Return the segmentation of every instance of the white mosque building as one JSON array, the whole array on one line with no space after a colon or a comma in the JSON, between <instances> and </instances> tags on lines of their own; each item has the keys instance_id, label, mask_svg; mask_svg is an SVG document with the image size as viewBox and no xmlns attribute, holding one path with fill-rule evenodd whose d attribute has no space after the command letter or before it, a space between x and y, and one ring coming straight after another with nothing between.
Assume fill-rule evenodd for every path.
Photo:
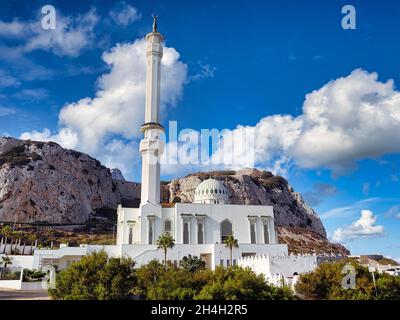
<instances>
[{"instance_id":1,"label":"white mosque building","mask_svg":"<svg viewBox=\"0 0 400 320\"><path fill-rule=\"evenodd\" d=\"M250 267L257 272L263 273L272 280L276 274L281 274L285 277L292 277L294 273L301 273L313 270L317 263L317 256L289 256L287 244L279 244L274 224L273 206L235 205L229 204L229 194L223 183L211 178L200 183L195 191L193 203L177 203L172 207L163 207L160 203L160 164L158 160L163 151L163 141L159 138L164 129L159 123L161 61L163 54L163 37L157 30L157 22L155 18L152 32L146 35L147 45L146 53L147 63L145 121L141 128L144 136L139 146L142 159L141 205L137 208L118 207L116 244L103 246L93 245L82 245L78 247L69 247L65 245L56 250L36 249L33 256L15 256L13 264L24 268L37 269L49 264L57 264L59 269L65 268L72 262L93 251L103 250L113 257L131 257L139 266L155 259L164 260L163 251L157 248L156 243L159 236L169 232L175 240L175 246L168 251L167 259L176 264L185 256L189 255L201 257L205 262L207 267L213 269L220 265L226 266L230 264L230 250L224 245L224 239L229 235L233 235L238 241L239 248L234 248L232 263Z\"/></svg>"},{"instance_id":2,"label":"white mosque building","mask_svg":"<svg viewBox=\"0 0 400 320\"><path fill-rule=\"evenodd\" d=\"M144 136L140 144L140 152L142 159L141 203L139 208L118 208L117 244L121 249L121 254L130 256L137 260L139 256L143 262L154 259L157 250L155 244L158 237L165 233L171 234L175 240L176 245L169 255L169 259L177 261L184 256L190 254L200 256L211 269L220 264L228 264L227 251L223 242L228 235L232 235L239 241L239 248L235 250L233 263L241 257L263 254L287 254L287 246L277 244L273 215L273 208L268 206L229 205L228 191L222 183L211 178L202 182L195 190L194 203L177 203L171 208L162 207L160 203L160 165L159 160L163 151L163 143L159 138L164 129L159 123L161 61L163 54L163 37L157 30L157 22L155 18L153 26L153 31L146 36L147 44L146 54L147 58L147 67L145 121L141 128Z\"/></svg>"}]
</instances>

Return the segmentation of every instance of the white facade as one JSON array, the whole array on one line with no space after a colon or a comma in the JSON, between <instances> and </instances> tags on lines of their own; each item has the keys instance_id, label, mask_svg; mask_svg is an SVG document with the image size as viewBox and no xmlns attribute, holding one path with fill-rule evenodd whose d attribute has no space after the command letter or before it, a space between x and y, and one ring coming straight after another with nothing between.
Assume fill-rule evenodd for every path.
<instances>
[{"instance_id":1,"label":"white facade","mask_svg":"<svg viewBox=\"0 0 400 320\"><path fill-rule=\"evenodd\" d=\"M167 232L171 234L175 240L176 244L222 244L225 237L232 234L240 244L277 244L272 207L268 206L232 205L223 205L188 203L176 203L173 208L164 208L156 205L148 204L139 208L128 208L118 207L118 213L117 244L146 244L150 245L155 243L159 236Z\"/></svg>"}]
</instances>

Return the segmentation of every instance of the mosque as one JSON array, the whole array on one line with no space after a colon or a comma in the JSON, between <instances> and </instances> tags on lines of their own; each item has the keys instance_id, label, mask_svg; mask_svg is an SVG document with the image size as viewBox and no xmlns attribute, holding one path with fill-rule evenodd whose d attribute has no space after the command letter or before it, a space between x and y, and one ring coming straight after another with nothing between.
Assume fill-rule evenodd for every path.
<instances>
[{"instance_id":1,"label":"mosque","mask_svg":"<svg viewBox=\"0 0 400 320\"><path fill-rule=\"evenodd\" d=\"M13 265L31 269L40 269L46 265L57 265L61 270L88 253L103 250L109 255L115 257L131 257L138 267L155 259L162 261L164 258L162 250L157 248L156 243L159 236L168 233L175 239L175 246L168 251L167 259L176 265L185 256L191 255L200 257L210 269L231 264L250 267L257 272L263 273L270 279L274 279L274 275L281 274L289 279L293 275L313 270L317 264L317 256L290 256L286 244L279 244L274 224L273 206L235 205L229 204L229 194L223 183L211 177L199 184L194 193L194 203L175 203L173 207L163 207L160 202L160 166L159 159L163 152L164 146L160 136L164 129L159 122L161 67L161 62L163 55L163 36L157 31L157 18L153 23L153 31L146 35L147 45L146 51L147 63L145 122L141 127L144 136L140 144L140 152L142 160L141 202L139 208L118 207L116 245L82 245L78 247L68 247L66 244L55 250L37 249L32 256L15 256ZM233 250L232 262L230 258L230 251L223 242L230 234L238 241L238 247Z\"/></svg>"},{"instance_id":2,"label":"mosque","mask_svg":"<svg viewBox=\"0 0 400 320\"><path fill-rule=\"evenodd\" d=\"M159 122L161 63L163 52L163 37L157 30L157 21L155 17L152 32L146 36L147 44L146 54L147 64L145 122L141 127L144 137L140 144L140 152L142 159L141 203L139 208L125 208L121 206L118 209L117 246L121 246L121 253L131 256L144 255L150 259L154 259L154 255L145 253L153 251L156 240L160 235L167 233L171 234L175 240L176 246L169 254L169 258L174 261L178 261L183 256L189 254L200 256L211 269L220 264L227 264L226 250L223 242L228 235L232 235L238 240L239 248L235 250L233 264L240 257L262 254L281 253L287 253L287 246L278 244L274 225L273 208L269 206L230 205L228 192L223 183L211 178L202 182L195 190L193 203L177 203L171 208L162 207L160 203L160 164L159 159L162 155L164 144L159 138L164 129Z\"/></svg>"}]
</instances>

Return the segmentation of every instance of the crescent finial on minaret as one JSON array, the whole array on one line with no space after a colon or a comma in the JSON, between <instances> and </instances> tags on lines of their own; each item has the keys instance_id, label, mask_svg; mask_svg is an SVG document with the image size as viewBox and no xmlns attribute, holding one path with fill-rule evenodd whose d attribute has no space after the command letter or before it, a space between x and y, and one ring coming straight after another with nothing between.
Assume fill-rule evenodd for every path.
<instances>
[{"instance_id":1,"label":"crescent finial on minaret","mask_svg":"<svg viewBox=\"0 0 400 320\"><path fill-rule=\"evenodd\" d=\"M157 25L158 15L154 14L152 14L153 20L153 32L155 33L159 32L157 30Z\"/></svg>"}]
</instances>

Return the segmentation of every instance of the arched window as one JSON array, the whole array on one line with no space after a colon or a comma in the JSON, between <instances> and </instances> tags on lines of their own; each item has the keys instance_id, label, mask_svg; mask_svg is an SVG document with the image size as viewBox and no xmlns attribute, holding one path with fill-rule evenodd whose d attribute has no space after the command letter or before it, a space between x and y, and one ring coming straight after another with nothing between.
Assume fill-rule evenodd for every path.
<instances>
[{"instance_id":1,"label":"arched window","mask_svg":"<svg viewBox=\"0 0 400 320\"><path fill-rule=\"evenodd\" d=\"M250 233L251 243L254 244L256 243L256 226L255 221L251 221L250 224Z\"/></svg>"},{"instance_id":2,"label":"arched window","mask_svg":"<svg viewBox=\"0 0 400 320\"><path fill-rule=\"evenodd\" d=\"M183 226L183 244L189 244L189 221L185 220L184 219Z\"/></svg>"},{"instance_id":3,"label":"arched window","mask_svg":"<svg viewBox=\"0 0 400 320\"><path fill-rule=\"evenodd\" d=\"M264 221L263 230L264 228L264 242L265 244L269 244L270 243L269 236L269 225L268 221Z\"/></svg>"},{"instance_id":4,"label":"arched window","mask_svg":"<svg viewBox=\"0 0 400 320\"><path fill-rule=\"evenodd\" d=\"M133 226L129 226L129 237L128 242L129 244L133 244Z\"/></svg>"},{"instance_id":5,"label":"arched window","mask_svg":"<svg viewBox=\"0 0 400 320\"><path fill-rule=\"evenodd\" d=\"M197 222L197 243L199 244L203 244L204 242L204 221L200 219Z\"/></svg>"},{"instance_id":6,"label":"arched window","mask_svg":"<svg viewBox=\"0 0 400 320\"><path fill-rule=\"evenodd\" d=\"M221 242L223 243L226 238L230 235L233 235L232 227L232 223L228 220L224 220L221 224Z\"/></svg>"},{"instance_id":7,"label":"arched window","mask_svg":"<svg viewBox=\"0 0 400 320\"><path fill-rule=\"evenodd\" d=\"M172 228L172 224L170 220L165 220L164 223L164 233L166 233L171 234Z\"/></svg>"},{"instance_id":8,"label":"arched window","mask_svg":"<svg viewBox=\"0 0 400 320\"><path fill-rule=\"evenodd\" d=\"M154 240L154 220L149 220L148 223L149 224L148 227L148 238L149 238L148 240L149 244L153 244Z\"/></svg>"}]
</instances>

